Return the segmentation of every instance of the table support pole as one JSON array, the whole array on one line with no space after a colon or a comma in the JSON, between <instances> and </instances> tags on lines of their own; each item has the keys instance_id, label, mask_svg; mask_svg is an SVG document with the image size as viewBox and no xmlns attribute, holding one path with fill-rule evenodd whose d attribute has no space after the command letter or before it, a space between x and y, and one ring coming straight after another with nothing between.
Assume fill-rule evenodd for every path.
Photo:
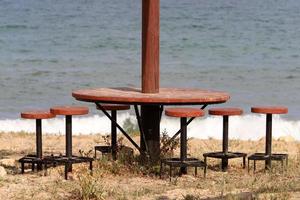
<instances>
[{"instance_id":1,"label":"table support pole","mask_svg":"<svg viewBox=\"0 0 300 200\"><path fill-rule=\"evenodd\" d=\"M158 162L160 158L160 110L160 106L152 105L144 105L142 106L141 107L141 114L142 128L145 135L141 137L141 146L140 146L142 151L146 151L146 143L148 148L150 158L153 164L153 162ZM145 138L145 142L144 140L143 138Z\"/></svg>"}]
</instances>

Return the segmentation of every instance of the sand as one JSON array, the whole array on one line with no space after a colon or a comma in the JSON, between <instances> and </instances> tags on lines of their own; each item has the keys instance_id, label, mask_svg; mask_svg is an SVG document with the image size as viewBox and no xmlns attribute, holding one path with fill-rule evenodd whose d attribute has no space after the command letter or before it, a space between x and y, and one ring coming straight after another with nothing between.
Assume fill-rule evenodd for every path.
<instances>
[{"instance_id":1,"label":"sand","mask_svg":"<svg viewBox=\"0 0 300 200\"><path fill-rule=\"evenodd\" d=\"M135 163L114 162L105 157L100 160L95 161L93 177L90 175L85 164L75 165L69 181L63 180L63 167L51 168L46 176L44 172L33 173L28 169L24 175L20 174L20 168L17 160L24 155L35 151L35 135L27 133L0 133L0 164L8 174L0 177L0 199L223 199L300 199L300 143L290 138L282 138L273 141L273 152L289 153L290 161L287 171L282 172L280 166L275 163L273 172L264 173L263 168L263 163L258 164L258 171L248 173L241 165L241 159L231 160L228 172L220 172L218 160L209 159L209 168L206 179L203 178L202 170L198 170L198 176L194 178L192 169L187 175L179 177L175 175L170 183L166 172L161 180L157 175L158 171L157 165L148 169ZM93 157L93 147L104 142L101 135L73 136L73 154L79 154L79 149ZM207 140L189 139L189 154L202 160L202 153L209 151L221 150L221 141L212 139ZM55 154L64 153L65 140L63 135L43 135L43 148L44 154ZM264 138L258 141L248 141L230 140L230 150L244 152L249 154L258 151L264 151ZM130 146L125 139L124 144ZM138 137L134 138L138 143ZM175 154L179 153L177 148Z\"/></svg>"}]
</instances>

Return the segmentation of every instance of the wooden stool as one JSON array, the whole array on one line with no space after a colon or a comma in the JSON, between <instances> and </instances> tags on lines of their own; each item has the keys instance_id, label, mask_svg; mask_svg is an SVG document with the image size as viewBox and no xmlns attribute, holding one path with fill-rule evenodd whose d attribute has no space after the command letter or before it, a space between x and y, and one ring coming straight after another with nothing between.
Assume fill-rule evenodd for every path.
<instances>
[{"instance_id":1,"label":"wooden stool","mask_svg":"<svg viewBox=\"0 0 300 200\"><path fill-rule=\"evenodd\" d=\"M223 147L221 152L215 152L203 153L205 165L206 163L207 165L207 157L222 159L222 164L221 166L223 171L227 171L228 165L228 161L229 159L238 158L243 158L243 168L245 168L245 166L246 158L247 154L238 152L229 152L228 149L228 134L229 120L229 116L241 115L243 112L243 110L238 108L214 108L209 110L209 115L214 115L223 116Z\"/></svg>"},{"instance_id":2,"label":"wooden stool","mask_svg":"<svg viewBox=\"0 0 300 200\"><path fill-rule=\"evenodd\" d=\"M271 169L272 166L271 163L272 160L281 161L282 169L284 165L284 159L286 162L286 167L288 164L288 154L277 154L279 153L273 154L272 151L272 115L275 114L284 114L288 113L288 108L284 107L277 106L277 107L268 106L266 107L252 107L250 112L262 114L266 114L266 138L265 149L265 153L255 153L248 157L248 172L250 171L250 167L249 165L250 160L254 160L254 172L256 169L256 160L264 160L265 162L265 169Z\"/></svg>"},{"instance_id":3,"label":"wooden stool","mask_svg":"<svg viewBox=\"0 0 300 200\"><path fill-rule=\"evenodd\" d=\"M55 158L54 161L58 163L61 163L65 165L65 179L68 179L68 172L72 172L72 164L75 163L79 163L86 162L90 163L90 167L89 165L90 170L92 170L92 163L94 159L92 158L80 156L74 156L72 153L72 116L75 115L83 115L88 114L89 111L87 107L71 106L59 106L57 107L53 107L50 109L51 113L55 114L56 115L64 115L66 119L66 155L61 157Z\"/></svg>"},{"instance_id":4,"label":"wooden stool","mask_svg":"<svg viewBox=\"0 0 300 200\"><path fill-rule=\"evenodd\" d=\"M21 113L21 117L27 119L35 119L36 121L36 154L34 155L27 155L18 160L21 164L21 172L23 175L24 171L24 164L26 163L30 163L32 167L32 171L34 171L35 167L35 163L37 166L37 171L42 170L42 166L44 163L42 148L42 119L47 119L54 118L55 116L55 114L53 114L48 111L27 111Z\"/></svg>"},{"instance_id":5,"label":"wooden stool","mask_svg":"<svg viewBox=\"0 0 300 200\"><path fill-rule=\"evenodd\" d=\"M100 151L103 154L111 153L112 155L113 160L116 160L117 156L117 148L118 150L117 143L117 128L116 124L112 121L111 122L111 145L109 146L95 146L95 160L96 158L96 151ZM117 122L117 111L120 110L129 110L130 108L130 106L129 105L117 104L101 104L102 107L107 111L111 111L111 116L114 121ZM97 105L97 109L100 110L100 107L99 109Z\"/></svg>"},{"instance_id":6,"label":"wooden stool","mask_svg":"<svg viewBox=\"0 0 300 200\"><path fill-rule=\"evenodd\" d=\"M200 159L192 158L187 158L187 118L190 118L201 117L205 115L204 111L200 109L194 108L168 108L170 109L166 109L165 113L167 116L174 117L180 117L181 121L180 145L180 158L176 158L164 159L161 160L160 171L160 178L162 172L163 166L164 164L169 166L170 168L169 175L171 181L172 172L172 168L175 167L180 167L180 174L186 174L187 172L187 167L195 167L195 177L197 174L197 167L202 167L206 168L204 162L199 160Z\"/></svg>"}]
</instances>

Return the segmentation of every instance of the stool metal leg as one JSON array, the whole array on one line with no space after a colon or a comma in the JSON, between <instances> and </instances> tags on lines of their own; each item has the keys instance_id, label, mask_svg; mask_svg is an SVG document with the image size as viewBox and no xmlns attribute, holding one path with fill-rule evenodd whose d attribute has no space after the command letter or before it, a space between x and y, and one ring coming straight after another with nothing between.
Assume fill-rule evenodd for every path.
<instances>
[{"instance_id":1,"label":"stool metal leg","mask_svg":"<svg viewBox=\"0 0 300 200\"><path fill-rule=\"evenodd\" d=\"M21 162L21 173L24 174L24 170L25 166L24 167L24 162Z\"/></svg>"},{"instance_id":2,"label":"stool metal leg","mask_svg":"<svg viewBox=\"0 0 300 200\"><path fill-rule=\"evenodd\" d=\"M169 180L171 183L172 171L172 165L170 165L169 172Z\"/></svg>"},{"instance_id":3,"label":"stool metal leg","mask_svg":"<svg viewBox=\"0 0 300 200\"><path fill-rule=\"evenodd\" d=\"M32 166L31 164L32 169L32 173L35 169L35 163L33 162L31 162Z\"/></svg>"},{"instance_id":4,"label":"stool metal leg","mask_svg":"<svg viewBox=\"0 0 300 200\"><path fill-rule=\"evenodd\" d=\"M47 176L48 174L48 167L47 162L45 162L44 167L45 172L44 175Z\"/></svg>"},{"instance_id":5,"label":"stool metal leg","mask_svg":"<svg viewBox=\"0 0 300 200\"><path fill-rule=\"evenodd\" d=\"M159 175L161 180L162 177L162 169L163 171L162 167L163 169L163 164L161 160L160 162L160 170L159 174L161 175Z\"/></svg>"},{"instance_id":6,"label":"stool metal leg","mask_svg":"<svg viewBox=\"0 0 300 200\"><path fill-rule=\"evenodd\" d=\"M90 174L93 175L93 162L91 160L89 163Z\"/></svg>"},{"instance_id":7,"label":"stool metal leg","mask_svg":"<svg viewBox=\"0 0 300 200\"><path fill-rule=\"evenodd\" d=\"M93 169L93 165L91 160L90 162L89 168L92 172Z\"/></svg>"},{"instance_id":8,"label":"stool metal leg","mask_svg":"<svg viewBox=\"0 0 300 200\"><path fill-rule=\"evenodd\" d=\"M265 162L265 169L271 169L271 162L272 146L272 114L267 114L266 119L266 147L265 154L268 155L270 159L267 159Z\"/></svg>"},{"instance_id":9,"label":"stool metal leg","mask_svg":"<svg viewBox=\"0 0 300 200\"><path fill-rule=\"evenodd\" d=\"M64 175L65 173L65 180L69 179L68 178L69 164L69 162L66 162L65 164L65 168L64 173L65 171Z\"/></svg>"},{"instance_id":10,"label":"stool metal leg","mask_svg":"<svg viewBox=\"0 0 300 200\"><path fill-rule=\"evenodd\" d=\"M69 160L70 159L72 158L72 117L71 115L67 115L66 118L66 158L67 156ZM72 170L72 164L68 165L67 164L68 168L68 172L71 172Z\"/></svg>"},{"instance_id":11,"label":"stool metal leg","mask_svg":"<svg viewBox=\"0 0 300 200\"><path fill-rule=\"evenodd\" d=\"M228 152L228 127L229 123L228 116L223 116L223 153L226 155ZM222 171L227 171L228 165L228 159L226 158L222 158Z\"/></svg>"},{"instance_id":12,"label":"stool metal leg","mask_svg":"<svg viewBox=\"0 0 300 200\"><path fill-rule=\"evenodd\" d=\"M284 160L282 158L281 163L281 167L283 173L284 171Z\"/></svg>"},{"instance_id":13,"label":"stool metal leg","mask_svg":"<svg viewBox=\"0 0 300 200\"><path fill-rule=\"evenodd\" d=\"M36 119L36 157L42 159L42 123L41 119ZM37 163L37 171L42 170L42 165L41 163Z\"/></svg>"},{"instance_id":14,"label":"stool metal leg","mask_svg":"<svg viewBox=\"0 0 300 200\"><path fill-rule=\"evenodd\" d=\"M248 157L248 174L250 171L250 161Z\"/></svg>"},{"instance_id":15,"label":"stool metal leg","mask_svg":"<svg viewBox=\"0 0 300 200\"><path fill-rule=\"evenodd\" d=\"M186 160L187 158L187 118L183 117L181 119L181 127L180 144L180 158L182 162ZM185 167L181 167L180 170L180 174L186 174L187 172L187 168Z\"/></svg>"},{"instance_id":16,"label":"stool metal leg","mask_svg":"<svg viewBox=\"0 0 300 200\"><path fill-rule=\"evenodd\" d=\"M204 170L204 177L206 177L207 169L207 157L205 155L204 160L204 165L205 163Z\"/></svg>"}]
</instances>

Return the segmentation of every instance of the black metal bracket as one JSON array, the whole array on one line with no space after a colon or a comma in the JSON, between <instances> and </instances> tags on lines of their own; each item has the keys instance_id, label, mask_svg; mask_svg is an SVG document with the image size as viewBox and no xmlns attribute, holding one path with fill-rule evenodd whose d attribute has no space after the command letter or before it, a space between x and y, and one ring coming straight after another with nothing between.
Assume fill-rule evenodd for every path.
<instances>
[{"instance_id":1,"label":"black metal bracket","mask_svg":"<svg viewBox=\"0 0 300 200\"><path fill-rule=\"evenodd\" d=\"M108 118L113 122L116 126L123 134L134 146L136 148L141 152L139 153L142 153L141 149L126 132L112 117L104 108L100 103L96 102L95 103Z\"/></svg>"},{"instance_id":2,"label":"black metal bracket","mask_svg":"<svg viewBox=\"0 0 300 200\"><path fill-rule=\"evenodd\" d=\"M166 146L168 145L173 141L174 141L177 136L181 133L181 129L179 129L173 136L161 149L161 151L165 150ZM191 118L187 121L186 126L187 126L196 118L194 117ZM206 104L201 107L202 110L206 108L208 104Z\"/></svg>"}]
</instances>

